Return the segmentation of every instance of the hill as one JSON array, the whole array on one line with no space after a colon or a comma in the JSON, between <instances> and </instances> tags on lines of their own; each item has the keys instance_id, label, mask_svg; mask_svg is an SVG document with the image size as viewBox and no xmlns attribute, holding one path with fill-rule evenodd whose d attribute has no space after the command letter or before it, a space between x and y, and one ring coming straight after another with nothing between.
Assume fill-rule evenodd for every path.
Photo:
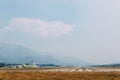
<instances>
[{"instance_id":1,"label":"hill","mask_svg":"<svg viewBox=\"0 0 120 80\"><path fill-rule=\"evenodd\" d=\"M70 60L69 58L66 62L63 58L63 60L58 60L57 57L52 57L54 56L44 53L40 52L36 52L24 46L17 44L10 44L0 43L0 60L1 62L10 63L27 63L31 61L32 60L33 60L38 64L49 64L64 65L80 65L82 66L88 64L88 63L82 61L76 60L75 59L70 61Z\"/></svg>"}]
</instances>

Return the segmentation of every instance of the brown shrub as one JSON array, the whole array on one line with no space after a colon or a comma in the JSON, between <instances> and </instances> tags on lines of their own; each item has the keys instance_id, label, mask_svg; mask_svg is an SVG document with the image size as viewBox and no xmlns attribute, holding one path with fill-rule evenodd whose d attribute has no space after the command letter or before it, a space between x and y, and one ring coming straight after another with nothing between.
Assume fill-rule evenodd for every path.
<instances>
[{"instance_id":1,"label":"brown shrub","mask_svg":"<svg viewBox=\"0 0 120 80\"><path fill-rule=\"evenodd\" d=\"M118 72L0 72L0 80L120 80L120 73Z\"/></svg>"}]
</instances>

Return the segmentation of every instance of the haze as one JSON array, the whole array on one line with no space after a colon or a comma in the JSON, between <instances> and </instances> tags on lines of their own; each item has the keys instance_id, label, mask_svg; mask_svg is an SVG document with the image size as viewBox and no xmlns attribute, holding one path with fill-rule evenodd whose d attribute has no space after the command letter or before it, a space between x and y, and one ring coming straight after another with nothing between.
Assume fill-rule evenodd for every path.
<instances>
[{"instance_id":1,"label":"haze","mask_svg":"<svg viewBox=\"0 0 120 80\"><path fill-rule=\"evenodd\" d=\"M70 59L67 59L72 61L73 57L74 58L88 62L96 64L120 63L120 1L118 0L0 0L0 43L17 44L22 45L31 49L37 52L47 52L48 55L53 55L57 58L62 59L64 60L67 56Z\"/></svg>"}]
</instances>

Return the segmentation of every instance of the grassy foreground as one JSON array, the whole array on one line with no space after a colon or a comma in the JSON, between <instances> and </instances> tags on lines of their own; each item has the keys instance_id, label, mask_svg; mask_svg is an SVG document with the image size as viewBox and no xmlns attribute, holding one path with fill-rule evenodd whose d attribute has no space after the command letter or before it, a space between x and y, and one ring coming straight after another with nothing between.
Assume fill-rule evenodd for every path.
<instances>
[{"instance_id":1,"label":"grassy foreground","mask_svg":"<svg viewBox=\"0 0 120 80\"><path fill-rule=\"evenodd\" d=\"M120 73L116 72L108 72L110 73L104 72L0 72L0 80L120 80Z\"/></svg>"}]
</instances>

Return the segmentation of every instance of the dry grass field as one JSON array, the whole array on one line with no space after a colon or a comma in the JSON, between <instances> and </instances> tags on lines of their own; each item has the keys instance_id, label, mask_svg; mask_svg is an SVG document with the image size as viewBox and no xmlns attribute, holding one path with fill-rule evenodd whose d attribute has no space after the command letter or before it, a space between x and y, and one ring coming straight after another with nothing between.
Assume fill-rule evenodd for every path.
<instances>
[{"instance_id":1,"label":"dry grass field","mask_svg":"<svg viewBox=\"0 0 120 80\"><path fill-rule=\"evenodd\" d=\"M120 80L120 73L118 72L0 72L0 80Z\"/></svg>"}]
</instances>

